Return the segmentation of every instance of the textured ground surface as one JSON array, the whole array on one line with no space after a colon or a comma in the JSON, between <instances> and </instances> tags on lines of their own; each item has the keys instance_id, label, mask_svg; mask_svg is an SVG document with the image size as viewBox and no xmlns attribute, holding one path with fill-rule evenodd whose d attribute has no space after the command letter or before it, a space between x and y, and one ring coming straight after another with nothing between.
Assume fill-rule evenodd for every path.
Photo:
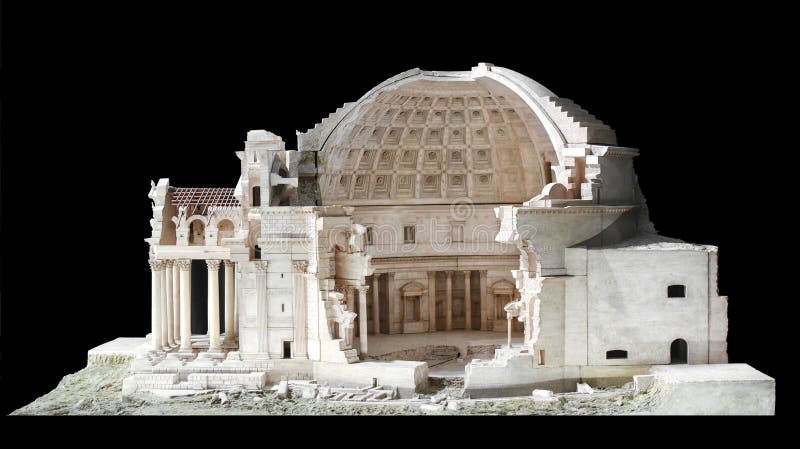
<instances>
[{"instance_id":1,"label":"textured ground surface","mask_svg":"<svg viewBox=\"0 0 800 449\"><path fill-rule=\"evenodd\" d=\"M555 402L535 402L530 398L518 398L483 400L465 400L460 398L462 385L460 379L439 379L432 381L431 386L416 399L391 401L384 404L320 401L314 399L279 399L273 391L264 392L208 391L193 395L168 399L149 393L136 393L125 398L121 396L122 381L129 373L127 364L89 366L78 372L64 377L57 388L12 414L19 415L194 415L222 414L261 415L405 415L428 414L525 415L540 414L627 414L646 413L658 396L653 393L634 395L626 388L599 390L593 395L571 393L557 395ZM439 405L432 405L432 395L440 399Z\"/></svg>"}]
</instances>

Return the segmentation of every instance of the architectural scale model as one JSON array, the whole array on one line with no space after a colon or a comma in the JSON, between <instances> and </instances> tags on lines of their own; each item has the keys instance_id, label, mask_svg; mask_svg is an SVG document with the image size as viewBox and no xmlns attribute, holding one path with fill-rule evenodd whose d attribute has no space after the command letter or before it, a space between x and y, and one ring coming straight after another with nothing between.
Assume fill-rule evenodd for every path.
<instances>
[{"instance_id":1,"label":"architectural scale model","mask_svg":"<svg viewBox=\"0 0 800 449\"><path fill-rule=\"evenodd\" d=\"M651 222L632 162L639 150L618 146L615 131L581 107L517 72L483 63L465 72L406 71L380 84L356 101L342 106L313 128L297 134L297 150L287 150L282 138L265 130L248 131L243 150L236 152L241 175L236 186L205 188L172 185L165 177L152 184L152 233L147 239L152 277L152 333L137 343L124 391L243 389L247 390L292 389L304 398L380 401L419 399L434 378L464 378L460 400L523 395L553 402L559 393L584 392L633 380L632 389L641 393L656 384L672 385L672 394L656 413L774 413L774 380L744 364L727 364L727 298L717 293L717 248L659 236ZM208 272L207 309L192 308L191 279ZM207 329L191 329L195 312L207 316ZM113 342L90 353L90 359L114 352ZM428 401L430 407L447 410L442 402Z\"/></svg>"}]
</instances>

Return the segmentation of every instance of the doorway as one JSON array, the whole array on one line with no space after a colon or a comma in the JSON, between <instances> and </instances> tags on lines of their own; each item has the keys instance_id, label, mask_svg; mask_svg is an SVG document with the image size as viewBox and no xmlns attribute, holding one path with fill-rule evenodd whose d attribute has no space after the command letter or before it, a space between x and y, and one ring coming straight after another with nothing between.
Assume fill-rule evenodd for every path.
<instances>
[{"instance_id":1,"label":"doorway","mask_svg":"<svg viewBox=\"0 0 800 449\"><path fill-rule=\"evenodd\" d=\"M284 341L283 344L283 358L286 359L290 359L291 357L291 342L289 341Z\"/></svg>"},{"instance_id":2,"label":"doorway","mask_svg":"<svg viewBox=\"0 0 800 449\"><path fill-rule=\"evenodd\" d=\"M687 364L688 358L688 350L686 341L682 339L677 339L672 342L670 349L670 364Z\"/></svg>"}]
</instances>

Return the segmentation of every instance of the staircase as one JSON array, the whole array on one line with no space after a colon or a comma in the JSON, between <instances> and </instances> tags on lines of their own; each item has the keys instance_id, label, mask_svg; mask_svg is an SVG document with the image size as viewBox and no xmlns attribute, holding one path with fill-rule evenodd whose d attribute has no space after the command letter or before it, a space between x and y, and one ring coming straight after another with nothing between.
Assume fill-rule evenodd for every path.
<instances>
[{"instance_id":1,"label":"staircase","mask_svg":"<svg viewBox=\"0 0 800 449\"><path fill-rule=\"evenodd\" d=\"M544 97L543 106L550 116L562 131L568 143L589 143L617 145L615 131L580 106L569 99L557 97Z\"/></svg>"}]
</instances>

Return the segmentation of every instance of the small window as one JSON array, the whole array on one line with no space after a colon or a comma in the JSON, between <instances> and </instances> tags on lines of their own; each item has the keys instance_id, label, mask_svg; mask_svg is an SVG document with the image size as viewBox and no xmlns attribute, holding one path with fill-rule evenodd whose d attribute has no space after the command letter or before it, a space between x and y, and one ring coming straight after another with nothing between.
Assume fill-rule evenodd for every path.
<instances>
[{"instance_id":1,"label":"small window","mask_svg":"<svg viewBox=\"0 0 800 449\"><path fill-rule=\"evenodd\" d=\"M452 242L464 242L464 226L461 222L457 224L453 224L451 228L451 236Z\"/></svg>"},{"instance_id":2,"label":"small window","mask_svg":"<svg viewBox=\"0 0 800 449\"><path fill-rule=\"evenodd\" d=\"M374 231L372 226L366 228L365 239L365 244L368 245L373 245L374 243Z\"/></svg>"},{"instance_id":3,"label":"small window","mask_svg":"<svg viewBox=\"0 0 800 449\"><path fill-rule=\"evenodd\" d=\"M289 359L292 357L291 354L291 342L289 341L284 341L283 344L283 358L285 359Z\"/></svg>"},{"instance_id":4,"label":"small window","mask_svg":"<svg viewBox=\"0 0 800 449\"><path fill-rule=\"evenodd\" d=\"M668 288L668 297L671 298L682 298L686 296L685 293L685 286L683 285L669 285Z\"/></svg>"},{"instance_id":5,"label":"small window","mask_svg":"<svg viewBox=\"0 0 800 449\"><path fill-rule=\"evenodd\" d=\"M606 352L606 359L627 359L628 356L627 351L623 350L611 350Z\"/></svg>"},{"instance_id":6,"label":"small window","mask_svg":"<svg viewBox=\"0 0 800 449\"><path fill-rule=\"evenodd\" d=\"M255 185L252 189L252 207L259 207L261 206L260 193L260 187Z\"/></svg>"},{"instance_id":7,"label":"small window","mask_svg":"<svg viewBox=\"0 0 800 449\"><path fill-rule=\"evenodd\" d=\"M415 226L411 225L413 226L404 226L404 243L415 243Z\"/></svg>"},{"instance_id":8,"label":"small window","mask_svg":"<svg viewBox=\"0 0 800 449\"><path fill-rule=\"evenodd\" d=\"M254 250L254 259L261 259L261 249L259 245L255 245Z\"/></svg>"}]
</instances>

